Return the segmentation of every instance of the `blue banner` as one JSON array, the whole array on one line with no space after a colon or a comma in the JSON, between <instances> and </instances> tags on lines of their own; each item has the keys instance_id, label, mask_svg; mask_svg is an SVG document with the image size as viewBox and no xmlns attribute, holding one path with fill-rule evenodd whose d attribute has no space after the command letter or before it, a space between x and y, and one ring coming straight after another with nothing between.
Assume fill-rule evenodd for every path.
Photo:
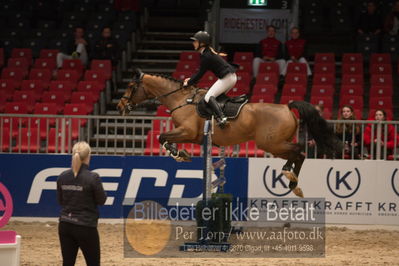
<instances>
[{"instance_id":1,"label":"blue banner","mask_svg":"<svg viewBox=\"0 0 399 266\"><path fill-rule=\"evenodd\" d=\"M101 218L119 218L123 216L123 206L130 205L137 201L163 199L169 201L162 204L173 205L173 199L187 199L200 197L202 193L202 180L203 158L195 158L189 163L179 163L168 157L120 156L92 156L90 165L90 169L96 171L101 177L108 197L105 206L100 207ZM60 207L56 200L56 181L59 174L70 167L71 161L71 155L64 155L0 154L0 181L8 190L13 198L13 217L58 217ZM248 182L248 158L228 158L225 173L227 182L224 188L226 193L230 193L243 200L247 198ZM5 200L0 194L0 203ZM0 209L0 218L3 213Z\"/></svg>"}]
</instances>

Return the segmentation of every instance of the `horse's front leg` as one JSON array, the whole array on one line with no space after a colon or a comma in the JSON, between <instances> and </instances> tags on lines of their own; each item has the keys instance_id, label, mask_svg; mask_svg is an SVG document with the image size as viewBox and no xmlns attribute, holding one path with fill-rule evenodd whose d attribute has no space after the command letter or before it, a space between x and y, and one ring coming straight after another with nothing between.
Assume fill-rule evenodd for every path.
<instances>
[{"instance_id":1,"label":"horse's front leg","mask_svg":"<svg viewBox=\"0 0 399 266\"><path fill-rule=\"evenodd\" d=\"M191 161L191 158L187 151L184 150L180 151L172 144L175 143L194 142L194 136L191 134L186 130L180 127L179 127L165 133L160 134L159 141L160 143L170 156L174 158L176 161L180 162L184 161L187 162Z\"/></svg>"}]
</instances>

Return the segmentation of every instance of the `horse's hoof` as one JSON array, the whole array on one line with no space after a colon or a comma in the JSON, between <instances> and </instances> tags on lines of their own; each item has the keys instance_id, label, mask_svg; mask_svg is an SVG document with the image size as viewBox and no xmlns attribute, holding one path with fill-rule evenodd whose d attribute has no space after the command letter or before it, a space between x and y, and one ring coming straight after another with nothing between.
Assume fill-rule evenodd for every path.
<instances>
[{"instance_id":1,"label":"horse's hoof","mask_svg":"<svg viewBox=\"0 0 399 266\"><path fill-rule=\"evenodd\" d=\"M183 159L181 160L184 162L191 162L192 160L189 154L186 150L183 150L179 151L179 157Z\"/></svg>"},{"instance_id":2,"label":"horse's hoof","mask_svg":"<svg viewBox=\"0 0 399 266\"><path fill-rule=\"evenodd\" d=\"M302 189L297 186L297 187L292 190L295 195L301 198L305 197L304 196Z\"/></svg>"},{"instance_id":3,"label":"horse's hoof","mask_svg":"<svg viewBox=\"0 0 399 266\"><path fill-rule=\"evenodd\" d=\"M283 175L287 177L291 182L296 182L297 184L298 180L297 176L293 172L285 170L282 170Z\"/></svg>"}]
</instances>

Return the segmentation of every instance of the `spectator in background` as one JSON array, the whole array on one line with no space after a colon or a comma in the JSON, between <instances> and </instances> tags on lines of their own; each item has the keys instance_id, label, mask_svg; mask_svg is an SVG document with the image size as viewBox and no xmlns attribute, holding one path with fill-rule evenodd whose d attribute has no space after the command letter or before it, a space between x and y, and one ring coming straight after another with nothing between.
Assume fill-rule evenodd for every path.
<instances>
[{"instance_id":1,"label":"spectator in background","mask_svg":"<svg viewBox=\"0 0 399 266\"><path fill-rule=\"evenodd\" d=\"M94 51L93 58L96 59L102 59L111 60L113 65L116 65L117 62L118 48L117 42L113 39L111 29L109 26L103 28L100 40L98 40L95 46Z\"/></svg>"},{"instance_id":2,"label":"spectator in background","mask_svg":"<svg viewBox=\"0 0 399 266\"><path fill-rule=\"evenodd\" d=\"M384 31L389 34L392 35L398 35L399 31L399 1L395 1L392 11L389 13L385 19L384 27Z\"/></svg>"},{"instance_id":3,"label":"spectator in background","mask_svg":"<svg viewBox=\"0 0 399 266\"><path fill-rule=\"evenodd\" d=\"M380 34L380 33L382 29L382 20L381 16L377 13L377 9L376 5L374 1L367 1L367 11L366 13L362 13L360 17L358 22L357 29L358 34L372 34L376 35Z\"/></svg>"},{"instance_id":4,"label":"spectator in background","mask_svg":"<svg viewBox=\"0 0 399 266\"><path fill-rule=\"evenodd\" d=\"M67 59L79 59L81 60L83 65L86 66L88 62L88 53L87 51L88 43L84 38L84 34L85 32L83 28L79 26L75 28L74 35L73 39L69 40L67 44L66 45L65 49L57 54L57 68L61 68L64 60Z\"/></svg>"},{"instance_id":5,"label":"spectator in background","mask_svg":"<svg viewBox=\"0 0 399 266\"><path fill-rule=\"evenodd\" d=\"M316 143L312 136L311 136L308 131L307 136L307 158L321 158L325 157L325 155L317 151L316 144ZM320 104L316 104L318 105L314 105L315 108L318 112L320 116L324 118L323 116L324 114L324 105Z\"/></svg>"},{"instance_id":6,"label":"spectator in background","mask_svg":"<svg viewBox=\"0 0 399 266\"><path fill-rule=\"evenodd\" d=\"M395 144L395 129L393 125L389 124L385 125L383 124L381 127L381 136L380 140L381 144L381 154L383 154L385 146L387 149L387 155L392 154L393 149ZM376 151L378 139L377 134L377 128L378 128L377 124L368 124L364 132L364 143L367 149L369 154L372 154L376 155ZM383 109L379 109L375 111L375 121L386 121L386 113ZM374 128L374 133L373 131ZM366 155L368 158L367 154Z\"/></svg>"},{"instance_id":7,"label":"spectator in background","mask_svg":"<svg viewBox=\"0 0 399 266\"><path fill-rule=\"evenodd\" d=\"M342 158L343 155L344 158L359 159L359 151L360 137L361 139L360 132L360 128L359 124L350 123L351 120L356 120L353 107L349 105L344 105L341 110L340 116L338 120L343 120L349 122L339 123L336 126L336 133L337 137L341 139L344 144L344 154L337 154L337 158ZM352 149L353 151L353 158L352 157Z\"/></svg>"},{"instance_id":8,"label":"spectator in background","mask_svg":"<svg viewBox=\"0 0 399 266\"><path fill-rule=\"evenodd\" d=\"M304 56L305 56L306 52L306 40L300 38L300 31L298 27L293 27L290 32L290 35L291 39L286 42L285 45L285 53L287 62L281 73L284 77L286 75L287 69L288 64L292 62L298 63L302 63L306 64L307 68L307 74L308 76L312 75L312 73L308 63Z\"/></svg>"},{"instance_id":9,"label":"spectator in background","mask_svg":"<svg viewBox=\"0 0 399 266\"><path fill-rule=\"evenodd\" d=\"M275 38L276 34L276 30L274 26L267 26L267 38L260 41L258 48L256 52L257 56L253 60L253 76L255 79L258 73L260 64L263 62L276 62L278 65L280 74L282 73L285 66L285 61L283 58L283 51L281 42Z\"/></svg>"}]
</instances>

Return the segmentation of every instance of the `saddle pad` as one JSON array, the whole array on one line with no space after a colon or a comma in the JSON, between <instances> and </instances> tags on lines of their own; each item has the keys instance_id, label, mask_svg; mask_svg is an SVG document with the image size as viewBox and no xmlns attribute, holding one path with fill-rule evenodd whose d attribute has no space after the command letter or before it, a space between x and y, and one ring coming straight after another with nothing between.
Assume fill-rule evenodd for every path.
<instances>
[{"instance_id":1,"label":"saddle pad","mask_svg":"<svg viewBox=\"0 0 399 266\"><path fill-rule=\"evenodd\" d=\"M237 118L243 106L248 103L248 98L243 96L239 96L234 98L229 98L226 100L225 96L220 97L220 95L217 99L217 100L221 107L223 112L227 118L231 120ZM204 99L203 97L197 105L197 111L200 117L204 118L209 119L212 117L213 113L212 109L208 106Z\"/></svg>"}]
</instances>

